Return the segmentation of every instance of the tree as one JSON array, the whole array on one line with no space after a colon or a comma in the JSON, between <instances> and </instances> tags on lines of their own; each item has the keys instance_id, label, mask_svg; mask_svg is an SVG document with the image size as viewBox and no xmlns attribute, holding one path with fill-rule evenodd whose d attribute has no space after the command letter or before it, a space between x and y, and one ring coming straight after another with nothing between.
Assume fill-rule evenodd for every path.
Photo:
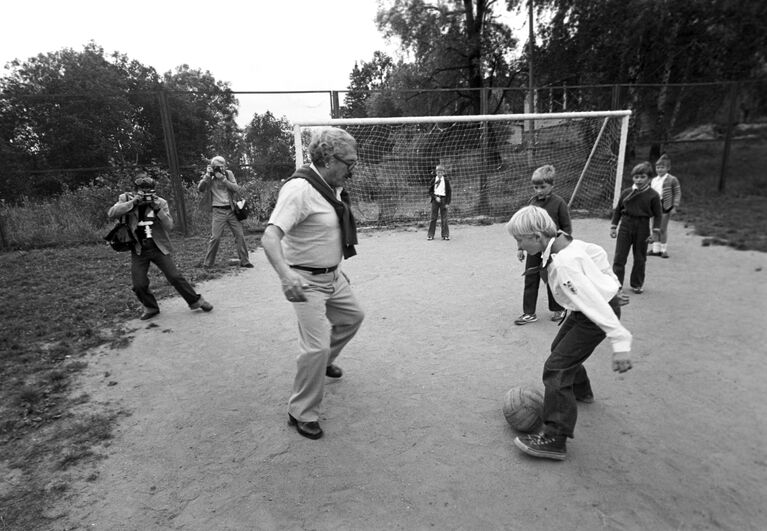
<instances>
[{"instance_id":1,"label":"tree","mask_svg":"<svg viewBox=\"0 0 767 531\"><path fill-rule=\"evenodd\" d=\"M278 180L285 177L290 173L290 169L295 167L295 150L293 138L292 127L285 117L278 119L268 110L264 115L254 114L253 118L244 130L243 141L244 161L253 168L256 175L266 180Z\"/></svg>"},{"instance_id":2,"label":"tree","mask_svg":"<svg viewBox=\"0 0 767 531\"><path fill-rule=\"evenodd\" d=\"M191 68L185 64L163 75L163 87L168 93L168 104L170 108L180 167L199 166L201 159L208 159L215 155L224 156L230 163L239 162L241 157L240 131L236 123L238 102L231 90L228 82L217 81L210 72Z\"/></svg>"},{"instance_id":3,"label":"tree","mask_svg":"<svg viewBox=\"0 0 767 531\"><path fill-rule=\"evenodd\" d=\"M133 121L135 110L126 97L131 72L124 70L127 61L110 62L105 56L102 48L91 42L80 52L67 48L54 53L40 54L22 63L17 60L10 63L10 73L0 80L0 92L2 96L2 151L12 154L16 161L25 160L26 169L77 168L104 167L113 164L122 164L139 156L143 149L143 136ZM75 185L93 176L93 172L82 171L70 172L66 178L46 183L54 189L64 184ZM157 75L149 68L140 72L145 78L134 82L148 82Z\"/></svg>"},{"instance_id":4,"label":"tree","mask_svg":"<svg viewBox=\"0 0 767 531\"><path fill-rule=\"evenodd\" d=\"M368 103L380 96L381 92L386 87L392 72L396 67L391 57L380 51L375 51L371 62L362 61L362 66L355 65L350 77L350 85L344 99L344 105L341 110L343 118L361 118L371 116L368 112Z\"/></svg>"},{"instance_id":5,"label":"tree","mask_svg":"<svg viewBox=\"0 0 767 531\"><path fill-rule=\"evenodd\" d=\"M376 20L379 29L387 38L398 37L403 53L413 60L407 63L400 62L388 77L388 87L399 89L419 89L450 88L456 91L424 94L415 91L403 96L398 104L404 115L425 114L478 114L483 111L480 89L492 86L496 87L511 86L515 78L511 55L517 43L508 27L498 21L493 11L496 0L448 0L433 2L422 0L395 0L387 6L379 9Z\"/></svg>"},{"instance_id":6,"label":"tree","mask_svg":"<svg viewBox=\"0 0 767 531\"><path fill-rule=\"evenodd\" d=\"M767 53L767 34L764 23L767 18L767 4L759 0L716 0L708 2L675 2L668 0L605 0L597 3L587 0L537 0L538 8L550 10L550 20L539 27L543 43L535 58L540 76L538 84L629 84L629 104L652 124L652 137L662 140L679 117L681 102L690 90L671 90L671 85L680 84L737 80L748 78L764 66ZM713 102L704 112L714 116L722 105L722 98L707 94L706 103ZM660 84L658 91L639 93L634 84ZM693 95L687 109L700 109L703 98Z\"/></svg>"}]
</instances>

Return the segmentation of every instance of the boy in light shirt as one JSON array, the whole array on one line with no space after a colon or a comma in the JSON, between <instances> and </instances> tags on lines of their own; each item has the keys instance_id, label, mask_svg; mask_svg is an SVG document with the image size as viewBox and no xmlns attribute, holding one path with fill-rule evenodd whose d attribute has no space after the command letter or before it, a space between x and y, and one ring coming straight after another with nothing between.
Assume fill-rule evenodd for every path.
<instances>
[{"instance_id":1,"label":"boy in light shirt","mask_svg":"<svg viewBox=\"0 0 767 531\"><path fill-rule=\"evenodd\" d=\"M577 414L577 401L588 403L593 401L593 394L588 376L583 364L606 336L611 341L613 352L612 369L621 373L631 369L630 351L632 335L619 321L622 299L618 296L620 285L604 250L600 246L575 239L562 232L558 233L554 222L543 208L528 205L516 212L506 226L508 232L516 239L519 248L530 254L542 253L541 277L549 286L555 298L569 313L552 343L550 355L544 364L543 377L544 388L543 423L540 433L517 436L513 443L523 451L532 456L560 460L566 458L566 438L573 437Z\"/></svg>"},{"instance_id":2,"label":"boy in light shirt","mask_svg":"<svg viewBox=\"0 0 767 531\"><path fill-rule=\"evenodd\" d=\"M675 213L679 206L681 201L681 187L677 178L669 173L668 173L671 168L671 161L669 156L664 153L656 162L655 167L657 175L651 180L651 186L658 194L661 200L662 214L660 228L660 241L653 241L651 251L647 254L650 256L660 256L663 258L670 258L667 252L668 232L668 226L671 215Z\"/></svg>"}]
</instances>

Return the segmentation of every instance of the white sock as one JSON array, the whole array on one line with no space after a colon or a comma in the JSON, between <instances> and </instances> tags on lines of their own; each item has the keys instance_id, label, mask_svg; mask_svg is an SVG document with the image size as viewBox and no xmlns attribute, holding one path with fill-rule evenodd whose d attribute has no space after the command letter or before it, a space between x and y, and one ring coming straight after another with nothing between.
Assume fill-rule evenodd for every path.
<instances>
[{"instance_id":1,"label":"white sock","mask_svg":"<svg viewBox=\"0 0 767 531\"><path fill-rule=\"evenodd\" d=\"M661 251L662 252L666 252L667 250L667 245L666 243L662 243L661 245L660 243Z\"/></svg>"},{"instance_id":2,"label":"white sock","mask_svg":"<svg viewBox=\"0 0 767 531\"><path fill-rule=\"evenodd\" d=\"M661 252L661 244L658 242L653 242L652 247L652 251L653 253L657 253Z\"/></svg>"}]
</instances>

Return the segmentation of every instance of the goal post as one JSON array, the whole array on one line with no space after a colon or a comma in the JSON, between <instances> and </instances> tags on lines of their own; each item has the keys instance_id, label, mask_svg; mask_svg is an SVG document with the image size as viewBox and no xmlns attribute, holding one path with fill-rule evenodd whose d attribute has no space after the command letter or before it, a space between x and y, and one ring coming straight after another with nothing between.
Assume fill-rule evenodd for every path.
<instances>
[{"instance_id":1,"label":"goal post","mask_svg":"<svg viewBox=\"0 0 767 531\"><path fill-rule=\"evenodd\" d=\"M530 178L537 167L550 163L557 170L553 190L565 200L573 211L594 216L607 216L617 203L622 184L630 110L559 113L338 119L294 123L297 168L308 162L307 147L312 129L331 126L345 129L357 140L358 162L352 179L347 182L355 215L361 224L387 226L428 220L430 211L428 191L438 163L444 166L452 188L451 220L507 220L517 209L529 203L533 193Z\"/></svg>"}]
</instances>

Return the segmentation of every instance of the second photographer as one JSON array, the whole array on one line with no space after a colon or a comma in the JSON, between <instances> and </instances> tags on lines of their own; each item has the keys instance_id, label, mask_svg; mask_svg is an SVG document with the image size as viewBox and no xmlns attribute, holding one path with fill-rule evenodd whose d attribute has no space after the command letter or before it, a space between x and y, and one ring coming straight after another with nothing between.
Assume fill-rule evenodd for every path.
<instances>
[{"instance_id":1,"label":"second photographer","mask_svg":"<svg viewBox=\"0 0 767 531\"><path fill-rule=\"evenodd\" d=\"M226 169L226 160L220 156L214 156L198 184L198 191L202 193L201 208L211 208L211 236L208 242L206 254L202 262L203 267L212 267L215 262L224 228L228 225L234 236L237 252L241 267L252 268L249 258L242 223L237 218L234 212L234 200L240 189L232 171Z\"/></svg>"}]
</instances>

